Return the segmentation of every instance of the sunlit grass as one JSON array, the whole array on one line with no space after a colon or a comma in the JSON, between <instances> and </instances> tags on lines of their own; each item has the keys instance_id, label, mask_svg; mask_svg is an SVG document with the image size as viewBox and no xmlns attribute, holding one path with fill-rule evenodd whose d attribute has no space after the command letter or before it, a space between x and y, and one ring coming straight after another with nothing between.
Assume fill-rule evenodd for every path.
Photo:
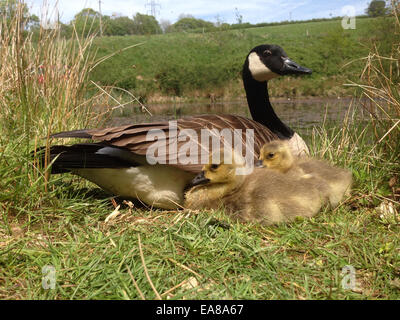
<instances>
[{"instance_id":1,"label":"sunlit grass","mask_svg":"<svg viewBox=\"0 0 400 320\"><path fill-rule=\"evenodd\" d=\"M49 144L48 134L55 131L94 126L92 108L95 100L87 96L91 38L78 40L82 42L57 41L57 31L46 32L37 46L27 37L16 43L17 28L12 25L1 32L0 104L0 299L150 299L160 297L164 299L398 299L400 295L400 264L399 239L400 223L398 214L383 213L376 208L385 201L391 203L398 211L399 145L394 135L398 130L396 114L386 121L367 121L357 118L361 111L356 100L350 107L345 121L325 122L305 134L313 155L351 169L354 177L352 195L334 210L326 208L314 218L270 227L236 223L223 212L161 211L142 208L112 197L88 182L68 174L50 177L45 169L39 169L30 152L37 146ZM342 287L342 268L347 265L355 267L356 287L351 290ZM56 272L55 289L43 289L43 266L53 266ZM72 73L65 77L65 72L58 68L50 68L41 82L37 72L40 65L54 66L65 63L72 67ZM119 204L119 213L115 218L105 221Z\"/></svg>"},{"instance_id":2,"label":"sunlit grass","mask_svg":"<svg viewBox=\"0 0 400 320\"><path fill-rule=\"evenodd\" d=\"M0 265L1 297L10 299L141 299L132 279L146 299L155 299L156 295L144 271L144 265L157 292L164 299L392 299L399 298L398 282L400 262L398 233L400 224L395 215L383 218L376 208L384 199L393 199L392 191L388 186L389 178L399 173L394 157L387 156L382 148L377 147L368 155L372 145L357 143L368 137L370 130L349 122L344 127L348 141L345 149L341 149L341 139L335 138L339 131L337 125L315 129L309 144L316 156L322 156L339 165L344 165L352 170L354 177L352 196L334 210L326 208L314 218L270 227L237 223L222 212L157 211L134 207L129 203L116 200L121 207L117 216L105 223L106 218L115 208L109 196L91 184L68 175L49 184L50 191L36 210L29 207L25 210L16 204L2 203L10 209L2 214L3 222L0 228ZM45 264L56 268L56 290L42 289L42 268ZM342 286L342 268L347 265L355 267L357 288L345 291ZM138 238L140 234L144 263L141 259ZM335 152L326 152L327 143Z\"/></svg>"}]
</instances>

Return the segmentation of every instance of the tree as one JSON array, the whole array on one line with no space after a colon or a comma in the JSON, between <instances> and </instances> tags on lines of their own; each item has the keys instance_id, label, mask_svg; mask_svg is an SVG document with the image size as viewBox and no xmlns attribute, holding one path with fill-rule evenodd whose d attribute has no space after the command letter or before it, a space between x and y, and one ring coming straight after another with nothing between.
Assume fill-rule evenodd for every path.
<instances>
[{"instance_id":1,"label":"tree","mask_svg":"<svg viewBox=\"0 0 400 320\"><path fill-rule=\"evenodd\" d=\"M29 15L28 8L26 4L18 0L1 0L0 3L0 15L3 19L4 16L7 20L12 18L13 17L14 17L18 10L22 7L23 16L26 17Z\"/></svg>"},{"instance_id":2,"label":"tree","mask_svg":"<svg viewBox=\"0 0 400 320\"><path fill-rule=\"evenodd\" d=\"M180 19L172 26L175 32L176 31L184 31L205 28L209 29L210 28L214 28L214 24L210 22L201 19L197 19L193 17L185 17Z\"/></svg>"},{"instance_id":3,"label":"tree","mask_svg":"<svg viewBox=\"0 0 400 320\"><path fill-rule=\"evenodd\" d=\"M161 27L160 26L158 22L155 18L154 16L146 15L138 13L133 17L134 30L134 34L158 34L162 33Z\"/></svg>"},{"instance_id":4,"label":"tree","mask_svg":"<svg viewBox=\"0 0 400 320\"><path fill-rule=\"evenodd\" d=\"M39 18L35 15L30 15L28 7L25 3L19 0L0 0L0 23L5 21L8 25L17 14L19 10L21 17L21 30L29 30L33 27L37 27L39 24Z\"/></svg>"},{"instance_id":5,"label":"tree","mask_svg":"<svg viewBox=\"0 0 400 320\"><path fill-rule=\"evenodd\" d=\"M375 0L371 1L367 9L366 10L367 15L371 17L375 17L382 16L386 14L387 14L386 2L383 0Z\"/></svg>"},{"instance_id":6,"label":"tree","mask_svg":"<svg viewBox=\"0 0 400 320\"><path fill-rule=\"evenodd\" d=\"M135 33L135 25L133 20L128 17L120 15L121 16L114 16L110 18L109 16L103 16L104 31L104 35L110 35L108 36L115 35L120 36L127 35L131 35Z\"/></svg>"},{"instance_id":7,"label":"tree","mask_svg":"<svg viewBox=\"0 0 400 320\"><path fill-rule=\"evenodd\" d=\"M91 8L84 8L78 13L74 16L74 19L87 18L98 18L100 15L100 13Z\"/></svg>"},{"instance_id":8,"label":"tree","mask_svg":"<svg viewBox=\"0 0 400 320\"><path fill-rule=\"evenodd\" d=\"M191 18L195 19L195 17L193 15L189 14L187 14L183 13L178 16L178 21L185 18Z\"/></svg>"},{"instance_id":9,"label":"tree","mask_svg":"<svg viewBox=\"0 0 400 320\"><path fill-rule=\"evenodd\" d=\"M78 34L84 37L86 37L90 34L92 34L98 32L100 28L100 13L96 11L91 8L85 8L78 13L74 16L74 20L71 23L75 24L75 28L76 28Z\"/></svg>"},{"instance_id":10,"label":"tree","mask_svg":"<svg viewBox=\"0 0 400 320\"><path fill-rule=\"evenodd\" d=\"M33 15L28 16L27 27L30 31L36 30L40 28L40 20L38 16L33 14Z\"/></svg>"}]
</instances>

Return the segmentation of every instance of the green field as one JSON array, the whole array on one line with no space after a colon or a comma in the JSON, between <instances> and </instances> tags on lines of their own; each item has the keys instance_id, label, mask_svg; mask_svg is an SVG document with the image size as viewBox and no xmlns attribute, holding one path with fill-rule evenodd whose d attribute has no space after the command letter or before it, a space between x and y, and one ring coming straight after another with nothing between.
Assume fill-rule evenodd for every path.
<instances>
[{"instance_id":1,"label":"green field","mask_svg":"<svg viewBox=\"0 0 400 320\"><path fill-rule=\"evenodd\" d=\"M344 30L341 26L341 20L302 23L237 30L205 33L179 33L148 36L107 37L96 39L95 44L99 57L109 55L139 42L141 45L117 54L97 67L91 75L91 79L103 85L113 85L130 90L134 94L148 100L156 100L163 96L183 96L192 100L210 96L233 98L244 95L241 82L241 69L248 51L255 46L263 43L280 44L292 59L305 66L314 70L314 75L301 79L282 79L275 82L271 89L272 96L321 96L352 95L342 86L347 80L358 80L363 62L353 60L368 56L370 44L375 34L382 36L378 29L382 19L365 18L357 19L356 30ZM353 61L350 65L344 66Z\"/></svg>"},{"instance_id":2,"label":"green field","mask_svg":"<svg viewBox=\"0 0 400 320\"><path fill-rule=\"evenodd\" d=\"M336 21L305 23L203 34L170 34L147 37L117 37L62 41L56 29L34 43L28 38L23 41L20 33L21 17L16 17L14 25L1 25L0 68L0 299L352 299L400 299L400 270L399 165L400 141L399 118L400 113L399 74L399 24L394 33L380 33L378 19L359 19L356 30L343 31ZM135 206L107 194L91 183L72 175L49 175L49 167L41 169L32 151L39 146L77 142L68 140L54 141L48 138L51 133L100 125L108 115L99 114L98 106L111 100L109 88L93 89L91 79L103 85L119 85L148 101L169 97L195 100L214 94L221 98L243 96L240 69L248 50L259 43L279 43L293 59L315 71L311 77L276 79L271 87L274 96L354 94L354 89L345 89L342 84L351 79L358 84L357 91L370 99L349 103L346 120L330 123L322 119L318 125L301 133L314 155L351 170L354 178L352 193L336 210L325 208L314 218L268 227L234 222L222 211L165 211ZM94 64L93 55L96 49L99 57L143 41L142 45L117 54L89 72ZM343 268L350 265L355 269L355 287L343 287ZM54 290L49 287L46 265L54 269ZM369 64L364 61L344 67L347 62L363 58L371 52ZM390 203L396 212L378 211L381 204ZM35 71L42 64L49 66L42 79ZM119 204L118 216L108 221L108 217ZM364 69L368 71L360 78Z\"/></svg>"}]
</instances>

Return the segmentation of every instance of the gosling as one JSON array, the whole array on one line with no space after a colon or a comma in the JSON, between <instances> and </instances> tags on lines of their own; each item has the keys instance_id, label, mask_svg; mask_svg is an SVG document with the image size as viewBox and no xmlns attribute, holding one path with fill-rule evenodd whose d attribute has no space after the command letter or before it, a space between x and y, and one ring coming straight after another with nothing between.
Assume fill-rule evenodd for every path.
<instances>
[{"instance_id":1,"label":"gosling","mask_svg":"<svg viewBox=\"0 0 400 320\"><path fill-rule=\"evenodd\" d=\"M313 180L315 184L319 184L322 193L329 198L330 207L335 207L341 202L344 197L349 195L352 182L352 175L349 170L333 166L326 161L314 159L307 157L294 157L291 152L288 144L280 139L266 144L261 149L258 165L287 174L294 175L302 179L309 179Z\"/></svg>"},{"instance_id":2,"label":"gosling","mask_svg":"<svg viewBox=\"0 0 400 320\"><path fill-rule=\"evenodd\" d=\"M189 209L219 209L223 207L230 216L244 222L253 222L268 225L291 221L298 217L311 217L318 213L326 201L320 191L318 186L310 179L298 179L293 176L284 174L276 170L265 168L253 168L252 173L245 175L237 174L239 169L244 169L244 159L232 152L231 157L226 157L221 161L215 162L211 156L209 163L203 167L203 171L192 180L190 190L186 192L184 206ZM219 159L225 155L221 153Z\"/></svg>"}]
</instances>

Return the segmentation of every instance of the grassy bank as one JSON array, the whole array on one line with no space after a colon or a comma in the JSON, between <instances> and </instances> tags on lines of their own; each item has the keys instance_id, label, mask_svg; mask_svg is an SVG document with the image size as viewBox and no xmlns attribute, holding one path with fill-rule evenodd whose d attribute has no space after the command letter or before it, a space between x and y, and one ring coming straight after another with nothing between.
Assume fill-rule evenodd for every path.
<instances>
[{"instance_id":1,"label":"grassy bank","mask_svg":"<svg viewBox=\"0 0 400 320\"><path fill-rule=\"evenodd\" d=\"M241 80L241 69L245 56L251 48L262 43L272 43L281 45L292 59L314 70L314 75L304 78L287 78L275 81L271 89L272 96L337 96L350 95L354 92L342 86L348 80L356 81L363 62L355 60L368 54L371 42L380 37L383 43L389 42L383 39L387 33L381 31L388 22L383 18L357 19L356 30L344 30L339 20L284 25L229 31L213 32L201 34L182 33L148 36L105 37L96 39L95 43L99 56L106 56L136 43L142 43L141 46L118 53L95 69L91 76L93 80L104 85L115 85L130 90L136 95L149 102L162 100L165 96L183 96L187 100L207 97L220 98L230 98L244 95ZM353 61L349 66L344 66Z\"/></svg>"},{"instance_id":2,"label":"grassy bank","mask_svg":"<svg viewBox=\"0 0 400 320\"><path fill-rule=\"evenodd\" d=\"M351 169L354 176L353 194L334 210L325 209L314 218L271 227L236 223L222 212L160 211L137 207L128 202L112 198L90 183L71 175L49 176L48 168L40 169L30 153L36 146L52 144L47 137L51 132L97 125L100 116L92 110L98 97L107 96L101 88L95 95L90 94L89 68L93 39L60 41L57 31L45 33L39 45L20 37L21 12L12 23L1 27L0 111L0 299L184 299L399 299L400 293L399 215L377 210L383 202L398 206L399 151L399 134L398 119L400 115L396 61L400 56L396 42L391 60L371 56L364 76L355 86L369 97L369 103L364 105L354 103L345 121L321 124L310 131L302 132L314 155ZM218 66L224 62L202 57L201 35L191 35L183 43L165 42L165 54L172 47L186 53L193 65ZM225 60L227 70L238 68L248 48L229 47L223 33L217 33L211 42L216 55L222 49L241 59ZM288 41L287 52L301 63L326 63L309 45L291 46ZM159 51L152 51L140 46L141 58L147 53L168 66L175 65L181 73L186 67L182 60L162 59ZM342 287L342 270L347 264L355 268L356 286L351 290ZM255 30L246 30L243 37L255 42L269 42L269 36L261 41ZM55 272L55 289L44 289L43 284L51 285L45 266L51 266ZM183 72L200 81L208 75L199 72L200 68ZM52 66L43 78L36 72L40 65ZM370 121L357 120L360 112L371 112ZM282 29L271 42L290 35ZM320 31L322 26L309 24L309 33ZM142 64L134 62L141 75L146 65L144 59ZM381 108L387 112L387 117L375 112ZM333 50L326 55L334 57L337 50ZM68 76L61 66L68 65ZM115 218L107 219L113 211ZM153 60L148 58L148 69Z\"/></svg>"},{"instance_id":3,"label":"grassy bank","mask_svg":"<svg viewBox=\"0 0 400 320\"><path fill-rule=\"evenodd\" d=\"M400 243L398 235L400 228L398 216L383 214L375 208L386 199L393 199L393 193L388 181L399 173L397 156L382 146L371 146L372 125L356 124L349 119L346 123L325 125L305 133L314 154L351 169L355 180L351 197L335 210L325 209L314 218L283 225L268 227L235 223L222 212L163 211L139 209L119 200L115 203L121 206L117 217L106 222L107 217L115 208L111 198L89 183L69 176L54 178L49 182L49 192L37 195L35 186L18 188L14 201L2 192L2 222L0 226L0 297L5 299L140 299L142 294L146 299L156 299L158 294L165 299L399 299ZM20 151L10 149L2 159L1 173L3 182L10 167L15 168L19 162ZM356 271L356 286L352 291L342 288L342 267L352 265ZM54 290L42 289L43 269L47 264L56 269L56 286ZM21 179L13 175L14 182ZM7 148L12 148L14 141Z\"/></svg>"}]
</instances>

